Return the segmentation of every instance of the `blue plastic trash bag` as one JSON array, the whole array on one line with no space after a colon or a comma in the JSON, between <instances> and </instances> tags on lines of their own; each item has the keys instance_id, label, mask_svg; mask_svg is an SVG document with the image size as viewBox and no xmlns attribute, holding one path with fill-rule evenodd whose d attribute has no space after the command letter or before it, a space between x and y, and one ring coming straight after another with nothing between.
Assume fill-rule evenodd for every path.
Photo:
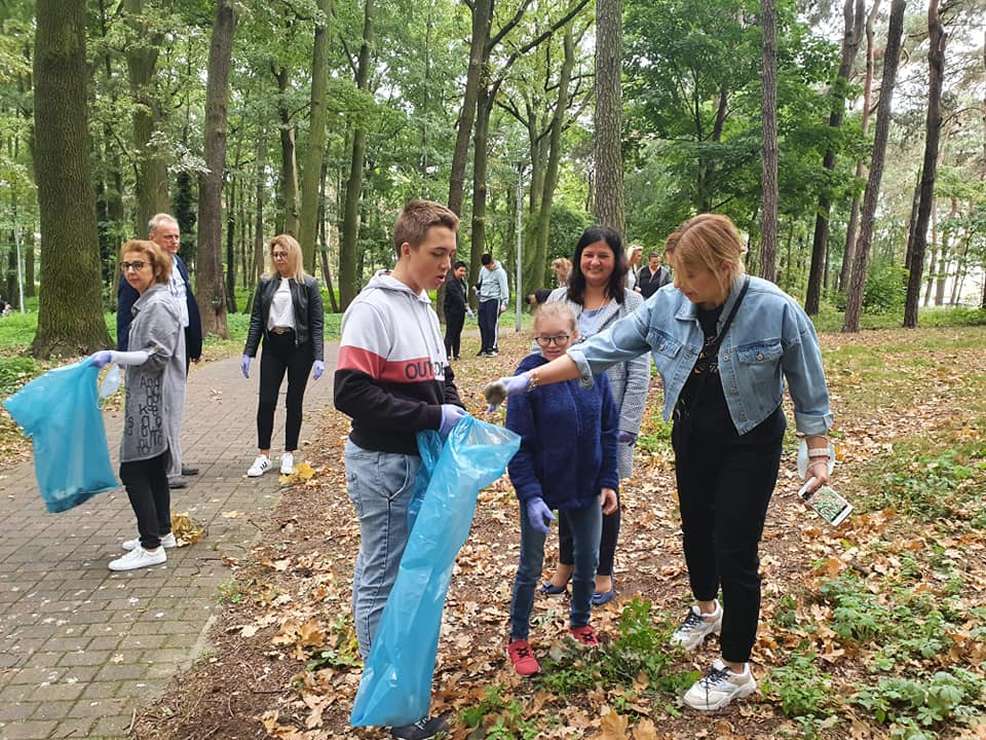
<instances>
[{"instance_id":1,"label":"blue plastic trash bag","mask_svg":"<svg viewBox=\"0 0 986 740\"><path fill-rule=\"evenodd\" d=\"M96 494L119 487L110 460L103 420L98 404L97 381L99 370L88 358L80 362L55 369L30 382L4 402L5 407L15 421L33 441L36 477L42 497L49 512L61 512L79 505Z\"/></svg>"},{"instance_id":2,"label":"blue plastic trash bag","mask_svg":"<svg viewBox=\"0 0 986 740\"><path fill-rule=\"evenodd\" d=\"M397 579L388 599L367 660L350 719L353 726L401 726L418 720L428 714L443 609L454 561L470 530L479 491L500 477L521 443L518 434L468 416L454 427L445 445L434 430L416 435L422 463L418 477L427 479L427 487L418 507L416 500L411 507L418 510L399 568Z\"/></svg>"}]
</instances>

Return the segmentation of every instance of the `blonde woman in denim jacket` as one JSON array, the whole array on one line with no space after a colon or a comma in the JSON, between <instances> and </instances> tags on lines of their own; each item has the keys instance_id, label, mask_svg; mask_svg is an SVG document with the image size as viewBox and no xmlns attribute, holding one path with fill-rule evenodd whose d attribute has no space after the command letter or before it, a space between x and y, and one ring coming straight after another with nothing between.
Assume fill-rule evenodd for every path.
<instances>
[{"instance_id":1,"label":"blonde woman in denim jacket","mask_svg":"<svg viewBox=\"0 0 986 740\"><path fill-rule=\"evenodd\" d=\"M755 639L760 607L759 543L769 502L776 482L786 421L781 406L786 379L794 404L796 427L809 446L811 490L828 482L831 449L826 435L833 422L817 338L811 322L794 299L768 281L743 275L742 244L733 222L723 215L703 214L684 222L668 239L668 254L675 271L675 282L658 290L640 309L550 363L516 376L500 379L486 388L491 402L550 383L579 378L587 385L612 365L650 352L665 386L664 419L675 418L672 436L686 562L695 603L671 640L687 649L696 649L711 633L720 633L722 658L685 694L685 702L694 709L714 711L757 690L748 662ZM717 601L721 586L724 603Z\"/></svg>"}]
</instances>

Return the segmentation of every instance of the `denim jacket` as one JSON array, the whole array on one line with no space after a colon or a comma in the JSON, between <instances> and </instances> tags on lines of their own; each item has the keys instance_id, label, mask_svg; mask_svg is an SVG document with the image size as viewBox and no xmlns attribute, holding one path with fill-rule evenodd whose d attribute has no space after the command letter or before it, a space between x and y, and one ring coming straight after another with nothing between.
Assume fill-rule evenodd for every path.
<instances>
[{"instance_id":1,"label":"denim jacket","mask_svg":"<svg viewBox=\"0 0 986 740\"><path fill-rule=\"evenodd\" d=\"M796 301L770 282L751 276L749 289L721 345L718 356L721 381L731 417L738 433L745 434L766 419L782 402L785 376L794 402L796 429L807 435L824 435L833 423L817 337L813 325ZM583 385L592 385L592 375L604 372L609 366L650 351L664 383L664 420L669 419L702 347L705 338L697 317L697 306L673 285L666 285L649 298L638 310L586 341L567 350L579 369ZM742 275L734 281L719 320L719 329L732 309L745 279Z\"/></svg>"}]
</instances>

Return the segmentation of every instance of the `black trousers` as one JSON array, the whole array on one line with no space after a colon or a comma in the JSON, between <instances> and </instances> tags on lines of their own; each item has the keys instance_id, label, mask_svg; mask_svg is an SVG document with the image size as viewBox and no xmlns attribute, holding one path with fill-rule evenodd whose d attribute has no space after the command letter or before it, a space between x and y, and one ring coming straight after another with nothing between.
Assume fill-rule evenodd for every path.
<instances>
[{"instance_id":1,"label":"black trousers","mask_svg":"<svg viewBox=\"0 0 986 740\"><path fill-rule=\"evenodd\" d=\"M162 537L171 532L170 493L167 474L170 458L170 453L166 452L156 457L144 460L121 463L119 472L121 480L125 487L136 518L141 547L147 550L153 550L160 546Z\"/></svg>"},{"instance_id":2,"label":"black trousers","mask_svg":"<svg viewBox=\"0 0 986 740\"><path fill-rule=\"evenodd\" d=\"M683 534L684 553L693 595L696 600L707 601L716 598L721 585L723 613L721 647L723 660L734 662L746 662L755 643L761 600L758 548L770 499L776 483L786 422L779 406L773 414L753 430L741 436L733 429L699 430L683 419L676 420L672 432L672 441L676 456L676 475Z\"/></svg>"},{"instance_id":3,"label":"black trousers","mask_svg":"<svg viewBox=\"0 0 986 740\"><path fill-rule=\"evenodd\" d=\"M497 327L499 315L499 309L500 303L498 299L479 302L478 321L481 335L482 349L483 352L490 352L497 349Z\"/></svg>"},{"instance_id":4,"label":"black trousers","mask_svg":"<svg viewBox=\"0 0 986 740\"><path fill-rule=\"evenodd\" d=\"M313 346L310 341L295 348L295 335L292 330L282 334L264 333L260 367L260 395L257 416L258 438L258 448L262 450L270 449L274 416L277 400L285 373L289 376L286 400L285 451L293 451L297 449L302 419L303 398L309 375L314 362Z\"/></svg>"},{"instance_id":5,"label":"black trousers","mask_svg":"<svg viewBox=\"0 0 986 740\"><path fill-rule=\"evenodd\" d=\"M612 576L616 549L621 523L621 507L618 506L617 511L612 514L603 516L601 532L597 575L606 576ZM574 567L574 556L572 532L564 511L559 511L559 562L564 565ZM619 505L619 493L617 495Z\"/></svg>"},{"instance_id":6,"label":"black trousers","mask_svg":"<svg viewBox=\"0 0 986 740\"><path fill-rule=\"evenodd\" d=\"M446 329L444 341L447 354L450 358L458 358L460 355L460 350L461 334L463 330L465 318L465 313L452 312L446 311Z\"/></svg>"}]
</instances>

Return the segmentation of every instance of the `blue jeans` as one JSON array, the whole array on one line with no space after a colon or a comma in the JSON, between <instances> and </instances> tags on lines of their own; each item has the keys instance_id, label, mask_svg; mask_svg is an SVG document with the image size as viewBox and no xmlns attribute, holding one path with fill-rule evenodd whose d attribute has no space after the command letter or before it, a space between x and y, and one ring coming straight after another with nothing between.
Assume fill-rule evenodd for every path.
<instances>
[{"instance_id":1,"label":"blue jeans","mask_svg":"<svg viewBox=\"0 0 986 740\"><path fill-rule=\"evenodd\" d=\"M388 597L397 577L399 566L409 535L407 513L420 463L418 456L365 450L347 439L344 453L348 494L355 508L360 527L361 539L353 580L353 610L357 637L361 656L367 657Z\"/></svg>"},{"instance_id":2,"label":"blue jeans","mask_svg":"<svg viewBox=\"0 0 986 740\"><path fill-rule=\"evenodd\" d=\"M572 532L574 556L574 568L570 614L570 624L573 628L587 625L589 621L594 582L598 561L602 519L601 505L595 503L583 508L566 510L562 513L568 520ZM529 621L535 594L542 572L546 535L535 530L530 524L526 515L525 507L520 505L521 535L520 560L514 586L511 610L511 640L527 639L529 631Z\"/></svg>"}]
</instances>

